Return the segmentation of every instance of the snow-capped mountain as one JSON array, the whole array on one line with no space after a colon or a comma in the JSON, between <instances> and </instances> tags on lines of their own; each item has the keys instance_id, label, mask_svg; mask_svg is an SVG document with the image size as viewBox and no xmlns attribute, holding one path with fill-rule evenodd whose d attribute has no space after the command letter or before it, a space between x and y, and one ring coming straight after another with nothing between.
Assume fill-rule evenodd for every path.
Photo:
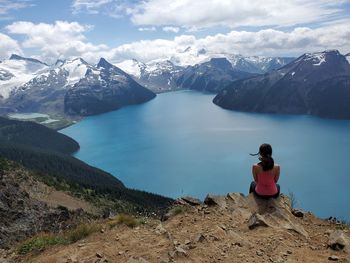
<instances>
[{"instance_id":1,"label":"snow-capped mountain","mask_svg":"<svg viewBox=\"0 0 350 263\"><path fill-rule=\"evenodd\" d=\"M260 74L269 72L276 69L280 68L285 65L294 60L296 58L288 57L272 57L256 56L252 56L232 55L228 54L223 56L229 60L232 65L233 69L246 72L253 73L260 73Z\"/></svg>"},{"instance_id":2,"label":"snow-capped mountain","mask_svg":"<svg viewBox=\"0 0 350 263\"><path fill-rule=\"evenodd\" d=\"M87 70L85 76L78 81L75 85L66 92L64 99L65 112L70 115L78 115L83 116L101 113L113 110L128 105L142 103L152 99L156 96L153 92L145 88L139 84L131 77L126 73L117 67L108 62L102 57L95 68Z\"/></svg>"},{"instance_id":3,"label":"snow-capped mountain","mask_svg":"<svg viewBox=\"0 0 350 263\"><path fill-rule=\"evenodd\" d=\"M38 74L46 71L49 67L44 63L38 60L34 59L26 58L16 55L12 55L9 59L4 61L0 62L0 97L3 99L7 99L10 95L12 91L29 81L33 78Z\"/></svg>"},{"instance_id":4,"label":"snow-capped mountain","mask_svg":"<svg viewBox=\"0 0 350 263\"><path fill-rule=\"evenodd\" d=\"M350 53L349 53L345 55L347 60L349 63L350 65Z\"/></svg>"},{"instance_id":5,"label":"snow-capped mountain","mask_svg":"<svg viewBox=\"0 0 350 263\"><path fill-rule=\"evenodd\" d=\"M236 80L253 76L253 74L246 72L240 71L233 68L231 63L225 58L212 58L210 61L199 64L192 66L190 66L183 70L183 71L177 80L177 86L184 89L191 89L203 91L216 93L229 84Z\"/></svg>"},{"instance_id":6,"label":"snow-capped mountain","mask_svg":"<svg viewBox=\"0 0 350 263\"><path fill-rule=\"evenodd\" d=\"M185 65L183 60L177 60L173 58L169 60L156 60L145 63L135 60L137 59L126 60L115 65L134 77L139 83L157 93L166 91L170 91L180 89L196 89L214 92L218 90L231 81L245 77L252 76L249 73L257 74L264 73L280 68L294 59L292 58L278 58L255 56L245 57L241 55L223 54L209 54L203 49L196 55L199 59L187 60L191 62L201 61L193 65ZM219 63L211 63L216 60L219 61L230 61L226 64L225 74ZM190 57L194 57L192 49L189 46L183 53ZM204 87L197 87L197 84L200 85L200 79L205 80L202 78L206 78ZM213 80L216 84L213 85L208 83L212 83ZM193 79L189 80L191 74ZM217 80L221 77L221 81ZM229 74L227 70L231 71Z\"/></svg>"},{"instance_id":7,"label":"snow-capped mountain","mask_svg":"<svg viewBox=\"0 0 350 263\"><path fill-rule=\"evenodd\" d=\"M178 89L176 81L184 69L183 67L177 66L169 60L157 60L146 63L142 63L134 59L132 60L127 60L115 65L134 77L137 82L155 92L158 93L166 91L170 91Z\"/></svg>"},{"instance_id":8,"label":"snow-capped mountain","mask_svg":"<svg viewBox=\"0 0 350 263\"><path fill-rule=\"evenodd\" d=\"M143 100L138 97L139 90L144 89L146 94L148 90L138 85L123 71L114 69L110 74L109 80L102 77L107 74L100 67L89 64L81 58L76 58L72 60L58 60L54 65L49 66L39 61L32 59L11 57L11 59L0 64L0 79L2 93L8 95L3 97L0 108L4 112L34 112L57 113L63 114L70 113L75 115L80 114L92 114L93 110L88 110L89 106L85 105L86 112L76 112L72 109L71 104L69 109L66 108L65 99L67 94L72 94L71 90L80 88L82 83L94 78L102 81L98 82L94 82L94 86L88 86L92 89L96 89L95 85L101 87L101 93L105 92L102 89L114 90L118 82L119 94L126 93L122 95L126 102L125 104L118 103L118 107L125 105L131 101L133 104ZM100 98L101 103L105 102L108 98L102 98L99 94L94 94ZM133 87L136 91L133 93L129 91L129 85ZM132 96L134 98L128 101L128 96ZM128 92L124 92L123 89L128 90ZM113 87L109 84L113 83Z\"/></svg>"},{"instance_id":9,"label":"snow-capped mountain","mask_svg":"<svg viewBox=\"0 0 350 263\"><path fill-rule=\"evenodd\" d=\"M236 81L223 90L214 98L213 102L218 105L224 108L243 111L256 112L299 114L308 114L334 118L350 118L350 65L347 57L341 54L336 50L329 50L324 52L308 53L303 55L290 63L279 69L266 74L247 79Z\"/></svg>"}]
</instances>

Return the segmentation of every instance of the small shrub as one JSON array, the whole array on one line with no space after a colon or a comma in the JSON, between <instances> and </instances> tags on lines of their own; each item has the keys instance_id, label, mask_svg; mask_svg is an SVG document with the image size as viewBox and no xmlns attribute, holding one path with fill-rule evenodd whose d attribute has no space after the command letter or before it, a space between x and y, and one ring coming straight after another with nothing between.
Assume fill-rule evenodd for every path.
<instances>
[{"instance_id":1,"label":"small shrub","mask_svg":"<svg viewBox=\"0 0 350 263\"><path fill-rule=\"evenodd\" d=\"M68 244L69 242L65 239L61 237L56 236L52 234L37 234L39 235L35 236L28 240L24 242L19 246L18 251L19 254L26 254L32 252L37 252L42 251L51 246Z\"/></svg>"},{"instance_id":2,"label":"small shrub","mask_svg":"<svg viewBox=\"0 0 350 263\"><path fill-rule=\"evenodd\" d=\"M184 213L188 211L188 208L187 207L178 205L179 206L174 206L170 211L171 214L176 215Z\"/></svg>"},{"instance_id":3,"label":"small shrub","mask_svg":"<svg viewBox=\"0 0 350 263\"><path fill-rule=\"evenodd\" d=\"M290 200L291 204L291 208L295 208L298 203L296 196L293 192L289 191L288 196Z\"/></svg>"},{"instance_id":4,"label":"small shrub","mask_svg":"<svg viewBox=\"0 0 350 263\"><path fill-rule=\"evenodd\" d=\"M69 240L70 243L73 243L88 236L93 233L101 230L101 226L96 224L83 224L79 225L75 228L66 232L65 236L67 240Z\"/></svg>"},{"instance_id":5,"label":"small shrub","mask_svg":"<svg viewBox=\"0 0 350 263\"><path fill-rule=\"evenodd\" d=\"M108 225L112 228L119 224L124 224L131 228L135 227L141 223L139 220L132 216L127 214L120 214L116 217L117 218L113 220L109 222L108 221Z\"/></svg>"}]
</instances>

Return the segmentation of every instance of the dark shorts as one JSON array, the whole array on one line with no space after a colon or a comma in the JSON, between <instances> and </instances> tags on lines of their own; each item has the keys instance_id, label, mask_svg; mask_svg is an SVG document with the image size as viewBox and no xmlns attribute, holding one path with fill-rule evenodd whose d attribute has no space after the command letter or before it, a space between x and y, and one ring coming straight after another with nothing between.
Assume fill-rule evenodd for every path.
<instances>
[{"instance_id":1,"label":"dark shorts","mask_svg":"<svg viewBox=\"0 0 350 263\"><path fill-rule=\"evenodd\" d=\"M280 194L280 185L278 184L276 184L278 191L276 194L272 195L259 195L255 190L256 186L256 182L254 181L252 182L251 182L250 186L249 193L253 193L257 196L259 197L268 199L269 198L277 198Z\"/></svg>"}]
</instances>

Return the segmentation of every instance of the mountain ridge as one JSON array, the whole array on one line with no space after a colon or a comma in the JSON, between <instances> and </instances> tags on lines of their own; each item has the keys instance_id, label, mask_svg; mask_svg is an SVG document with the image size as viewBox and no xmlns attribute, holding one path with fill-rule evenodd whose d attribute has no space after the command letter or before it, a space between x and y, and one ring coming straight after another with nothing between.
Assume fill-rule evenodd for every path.
<instances>
[{"instance_id":1,"label":"mountain ridge","mask_svg":"<svg viewBox=\"0 0 350 263\"><path fill-rule=\"evenodd\" d=\"M290 63L279 69L266 74L234 82L222 90L212 101L223 108L242 111L272 113L301 114L318 115L316 116L331 118L350 118L349 98L350 94L349 77L350 79L350 65L345 56L341 55L338 51L332 50L328 51L311 53L306 53ZM340 104L342 107L338 108Z\"/></svg>"}]
</instances>

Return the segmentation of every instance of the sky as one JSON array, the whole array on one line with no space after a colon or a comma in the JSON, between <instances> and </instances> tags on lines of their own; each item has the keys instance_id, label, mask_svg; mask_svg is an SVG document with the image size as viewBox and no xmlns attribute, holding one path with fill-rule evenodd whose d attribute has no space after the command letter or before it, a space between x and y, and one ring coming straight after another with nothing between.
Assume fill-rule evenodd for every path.
<instances>
[{"instance_id":1,"label":"sky","mask_svg":"<svg viewBox=\"0 0 350 263\"><path fill-rule=\"evenodd\" d=\"M159 59L170 59L181 64L193 64L199 57L211 54L241 54L245 56L257 55L264 56L298 56L304 53L322 51L328 49L338 49L342 54L350 53L350 0L189 0L15 0L0 0L0 60L4 60L14 53L28 57L36 58L48 63L53 63L58 59L66 59L81 57L92 63L96 63L101 56L114 63L134 58L143 62Z\"/></svg>"}]
</instances>

